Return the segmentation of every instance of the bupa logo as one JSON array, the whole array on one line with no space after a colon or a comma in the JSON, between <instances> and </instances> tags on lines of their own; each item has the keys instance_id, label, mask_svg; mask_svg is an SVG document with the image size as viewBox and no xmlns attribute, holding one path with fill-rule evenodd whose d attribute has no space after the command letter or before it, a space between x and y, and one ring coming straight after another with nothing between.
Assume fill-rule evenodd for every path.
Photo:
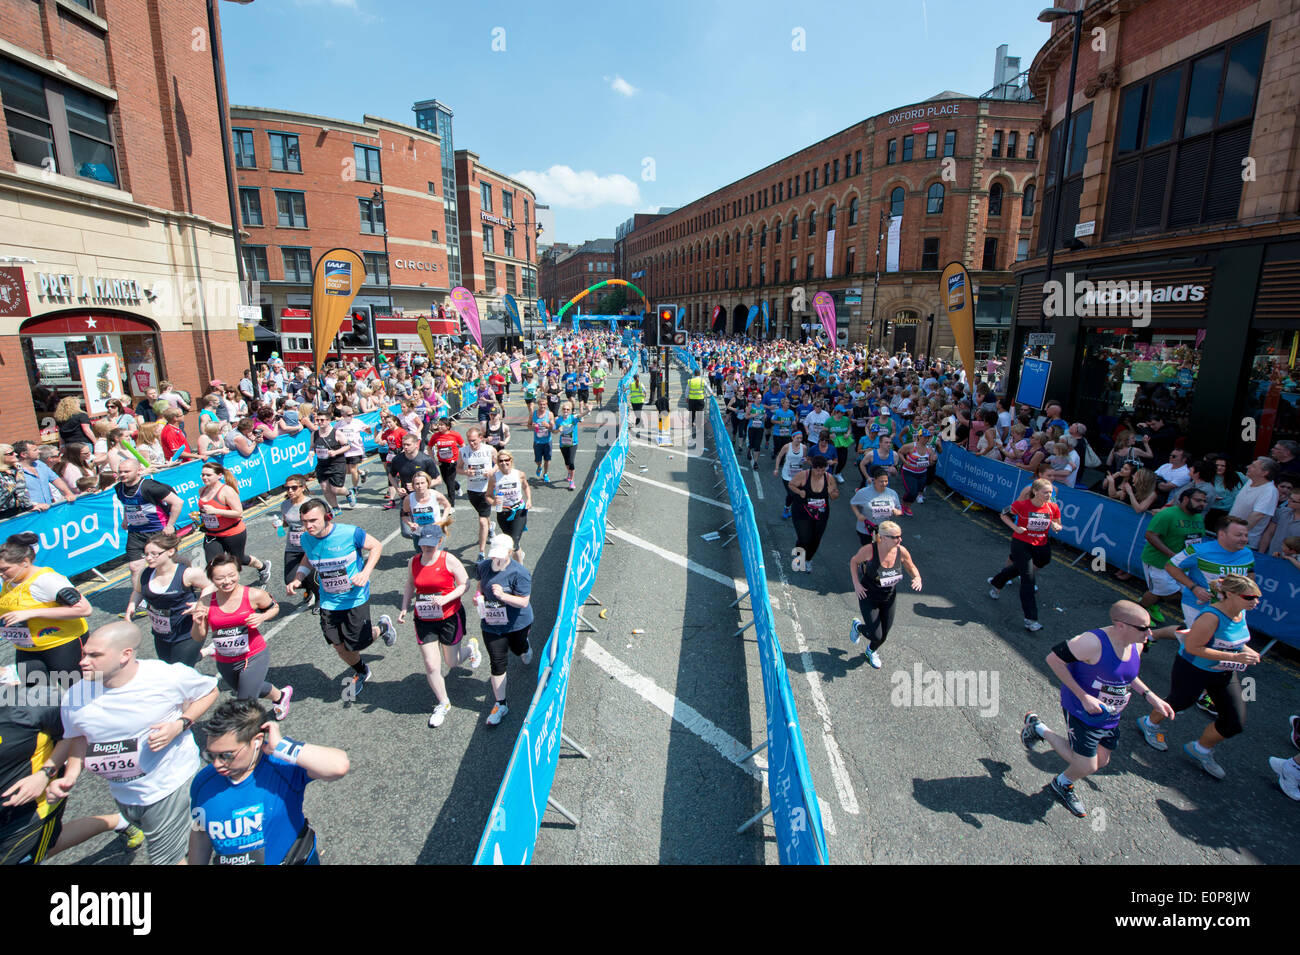
<instances>
[{"instance_id":1,"label":"bupa logo","mask_svg":"<svg viewBox=\"0 0 1300 955\"><path fill-rule=\"evenodd\" d=\"M64 551L69 559L104 546L117 550L121 549L120 526L124 518L124 511L118 498L114 494L112 508L113 519L109 528L101 529L99 512L94 510L40 532L40 549L47 551ZM85 541L79 546L74 548L74 542Z\"/></svg>"},{"instance_id":2,"label":"bupa logo","mask_svg":"<svg viewBox=\"0 0 1300 955\"><path fill-rule=\"evenodd\" d=\"M304 441L281 447L274 445L264 446L263 450L269 453L270 465L285 465L291 469L306 465L312 453L310 446Z\"/></svg>"},{"instance_id":3,"label":"bupa logo","mask_svg":"<svg viewBox=\"0 0 1300 955\"><path fill-rule=\"evenodd\" d=\"M261 833L263 827L264 807L260 804L255 806L243 808L235 811L230 819L208 821L208 834L213 841L236 840Z\"/></svg>"}]
</instances>

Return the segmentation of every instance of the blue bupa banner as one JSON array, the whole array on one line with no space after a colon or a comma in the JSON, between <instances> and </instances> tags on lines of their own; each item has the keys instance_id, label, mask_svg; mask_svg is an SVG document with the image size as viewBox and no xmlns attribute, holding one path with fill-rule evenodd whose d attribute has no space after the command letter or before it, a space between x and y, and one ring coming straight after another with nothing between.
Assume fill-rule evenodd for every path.
<instances>
[{"instance_id":1,"label":"blue bupa banner","mask_svg":"<svg viewBox=\"0 0 1300 955\"><path fill-rule=\"evenodd\" d=\"M750 594L759 651L766 711L768 786L779 857L782 864L827 864L828 856L819 806L782 650L775 629L760 536L752 503L730 442L724 439L716 441L719 462L725 477ZM710 396L710 417L715 436L726 436L727 429L716 401ZM699 371L698 362L683 349L676 348L677 357L693 371Z\"/></svg>"},{"instance_id":2,"label":"blue bupa banner","mask_svg":"<svg viewBox=\"0 0 1300 955\"><path fill-rule=\"evenodd\" d=\"M573 657L577 641L577 614L591 592L603 551L607 510L621 479L628 448L627 389L639 366L635 356L630 372L620 381L618 392L620 423L619 438L599 463L574 529L555 623L543 652L544 670L517 739L474 860L475 864L527 864L531 858L558 765L560 736Z\"/></svg>"},{"instance_id":3,"label":"blue bupa banner","mask_svg":"<svg viewBox=\"0 0 1300 955\"><path fill-rule=\"evenodd\" d=\"M1139 577L1143 576L1141 556L1152 515L1135 513L1130 506L1089 491L1055 484L1055 497L1061 509L1063 531L1051 536L1085 552L1103 548L1108 566L1121 568ZM1033 478L1029 472L1006 463L983 458L945 442L936 472L955 492L995 511L1010 505ZM1264 634L1300 648L1300 573L1286 560L1255 554L1256 579L1264 596L1257 607L1246 615L1251 631Z\"/></svg>"}]
</instances>

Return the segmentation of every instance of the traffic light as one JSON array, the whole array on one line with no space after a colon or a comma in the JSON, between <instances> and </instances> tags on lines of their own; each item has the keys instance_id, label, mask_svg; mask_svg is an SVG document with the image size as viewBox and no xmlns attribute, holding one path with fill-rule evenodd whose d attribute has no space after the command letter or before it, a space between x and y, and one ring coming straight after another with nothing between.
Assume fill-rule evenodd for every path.
<instances>
[{"instance_id":1,"label":"traffic light","mask_svg":"<svg viewBox=\"0 0 1300 955\"><path fill-rule=\"evenodd\" d=\"M657 316L647 311L642 317L641 328L641 340L643 345L647 347L657 347L659 344L658 332L660 328Z\"/></svg>"},{"instance_id":2,"label":"traffic light","mask_svg":"<svg viewBox=\"0 0 1300 955\"><path fill-rule=\"evenodd\" d=\"M349 344L353 347L363 348L371 346L372 338L372 329L370 323L370 318L367 314L358 311L351 314L353 331L351 335Z\"/></svg>"},{"instance_id":3,"label":"traffic light","mask_svg":"<svg viewBox=\"0 0 1300 955\"><path fill-rule=\"evenodd\" d=\"M658 305L656 323L658 327L658 345L668 345L672 343L678 309L675 304Z\"/></svg>"}]
</instances>

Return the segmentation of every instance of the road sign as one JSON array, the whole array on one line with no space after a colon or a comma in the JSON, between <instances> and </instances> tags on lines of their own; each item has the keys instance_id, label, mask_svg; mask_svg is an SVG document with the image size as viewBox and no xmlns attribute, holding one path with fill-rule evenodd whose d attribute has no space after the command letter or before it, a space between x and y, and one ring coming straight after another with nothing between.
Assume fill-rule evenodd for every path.
<instances>
[{"instance_id":1,"label":"road sign","mask_svg":"<svg viewBox=\"0 0 1300 955\"><path fill-rule=\"evenodd\" d=\"M237 316L242 323L250 325L259 323L261 317L261 311L260 307L253 305L239 305L237 308Z\"/></svg>"},{"instance_id":2,"label":"road sign","mask_svg":"<svg viewBox=\"0 0 1300 955\"><path fill-rule=\"evenodd\" d=\"M1036 350L1043 347L1049 347L1055 344L1056 333L1030 333L1027 337L1027 345L1032 350Z\"/></svg>"},{"instance_id":3,"label":"road sign","mask_svg":"<svg viewBox=\"0 0 1300 955\"><path fill-rule=\"evenodd\" d=\"M239 340L243 342L251 342L255 341L255 327L252 325L242 324L237 327Z\"/></svg>"},{"instance_id":4,"label":"road sign","mask_svg":"<svg viewBox=\"0 0 1300 955\"><path fill-rule=\"evenodd\" d=\"M678 330L672 334L673 345L681 347L685 346L687 343L687 332Z\"/></svg>"}]
</instances>

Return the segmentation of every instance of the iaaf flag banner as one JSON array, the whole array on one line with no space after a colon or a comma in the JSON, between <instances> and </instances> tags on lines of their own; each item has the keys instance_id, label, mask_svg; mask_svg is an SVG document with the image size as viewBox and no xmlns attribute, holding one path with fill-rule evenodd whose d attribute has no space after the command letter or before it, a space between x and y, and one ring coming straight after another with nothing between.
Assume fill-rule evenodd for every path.
<instances>
[{"instance_id":1,"label":"iaaf flag banner","mask_svg":"<svg viewBox=\"0 0 1300 955\"><path fill-rule=\"evenodd\" d=\"M504 296L504 305L507 312L513 321L519 335L523 336L523 329L519 309L517 304L512 295L508 294Z\"/></svg>"},{"instance_id":2,"label":"iaaf flag banner","mask_svg":"<svg viewBox=\"0 0 1300 955\"><path fill-rule=\"evenodd\" d=\"M312 341L315 370L318 374L325 358L364 280L365 268L361 257L349 249L336 248L323 253L317 261L314 269L311 312Z\"/></svg>"},{"instance_id":3,"label":"iaaf flag banner","mask_svg":"<svg viewBox=\"0 0 1300 955\"><path fill-rule=\"evenodd\" d=\"M836 347L836 310L832 297L827 291L817 292L813 299L814 308L828 336L830 347Z\"/></svg>"},{"instance_id":4,"label":"iaaf flag banner","mask_svg":"<svg viewBox=\"0 0 1300 955\"><path fill-rule=\"evenodd\" d=\"M749 330L759 313L759 308L755 305L751 305L748 311L745 329L745 333L748 334Z\"/></svg>"},{"instance_id":5,"label":"iaaf flag banner","mask_svg":"<svg viewBox=\"0 0 1300 955\"><path fill-rule=\"evenodd\" d=\"M951 262L941 275L940 297L954 333L955 341L964 367L968 376L974 375L974 304L969 274L960 262Z\"/></svg>"},{"instance_id":6,"label":"iaaf flag banner","mask_svg":"<svg viewBox=\"0 0 1300 955\"><path fill-rule=\"evenodd\" d=\"M476 301L472 293L466 288L461 285L452 290L451 295L452 302L457 312L468 328L477 345L481 348L482 344L480 321Z\"/></svg>"},{"instance_id":7,"label":"iaaf flag banner","mask_svg":"<svg viewBox=\"0 0 1300 955\"><path fill-rule=\"evenodd\" d=\"M542 321L544 329L549 320L549 315L544 297L537 300L538 314Z\"/></svg>"},{"instance_id":8,"label":"iaaf flag banner","mask_svg":"<svg viewBox=\"0 0 1300 955\"><path fill-rule=\"evenodd\" d=\"M711 320L711 328L716 331L724 313L722 306L718 305L713 309Z\"/></svg>"}]
</instances>

